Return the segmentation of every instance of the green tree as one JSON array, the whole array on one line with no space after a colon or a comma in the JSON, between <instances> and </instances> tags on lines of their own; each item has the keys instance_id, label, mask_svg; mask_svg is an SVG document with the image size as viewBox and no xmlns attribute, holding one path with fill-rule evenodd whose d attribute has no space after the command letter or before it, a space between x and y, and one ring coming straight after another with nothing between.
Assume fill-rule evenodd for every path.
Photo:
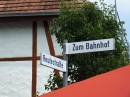
<instances>
[{"instance_id":1,"label":"green tree","mask_svg":"<svg viewBox=\"0 0 130 97\"><path fill-rule=\"evenodd\" d=\"M104 4L102 0L100 0L101 4L101 10L96 10L95 6L98 6L97 2L93 3L86 3L86 1L81 4L79 4L75 1L67 1L69 2L63 1L62 0L60 10L61 13L58 18L55 18L52 23L53 27L50 32L56 36L57 40L61 47L62 48L63 43L63 39L67 39L70 42L76 42L94 40L111 38L115 38L115 50L111 51L99 52L95 52L78 54L68 55L69 70L68 74L70 79L69 84L71 84L75 82L81 81L88 78L92 77L96 75L104 73L109 71L126 65L129 63L128 52L128 48L125 44L125 41L121 40L120 26L125 22L117 22L114 13L114 9L112 5L110 5ZM58 88L58 86L62 87L62 77L58 78L56 76L53 71L49 76L48 82L45 86L45 90L54 90Z\"/></svg>"}]
</instances>

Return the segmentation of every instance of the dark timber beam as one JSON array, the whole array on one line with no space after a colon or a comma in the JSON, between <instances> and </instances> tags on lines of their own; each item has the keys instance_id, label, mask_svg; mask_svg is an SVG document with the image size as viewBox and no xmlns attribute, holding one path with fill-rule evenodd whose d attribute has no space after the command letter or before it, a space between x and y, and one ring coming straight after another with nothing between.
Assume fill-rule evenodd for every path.
<instances>
[{"instance_id":1,"label":"dark timber beam","mask_svg":"<svg viewBox=\"0 0 130 97\"><path fill-rule=\"evenodd\" d=\"M0 58L0 62L4 62L7 61L5 62L12 61L32 61L33 58L31 57L13 57L9 58ZM62 56L58 55L60 56L54 56L61 59L63 59ZM37 60L40 60L40 56L37 56Z\"/></svg>"},{"instance_id":2,"label":"dark timber beam","mask_svg":"<svg viewBox=\"0 0 130 97\"><path fill-rule=\"evenodd\" d=\"M55 52L52 40L51 36L49 32L49 26L48 21L43 21L43 23L45 30L47 40L50 52L51 55L54 56L55 56ZM58 70L54 70L54 71L58 78L59 76L60 78L60 74Z\"/></svg>"},{"instance_id":3,"label":"dark timber beam","mask_svg":"<svg viewBox=\"0 0 130 97\"><path fill-rule=\"evenodd\" d=\"M25 61L32 60L32 57L13 57L11 58L0 58L0 62L5 61Z\"/></svg>"},{"instance_id":4,"label":"dark timber beam","mask_svg":"<svg viewBox=\"0 0 130 97\"><path fill-rule=\"evenodd\" d=\"M33 22L33 30L32 43L32 58L33 56L32 60L33 58L32 63L32 97L34 97L36 93L36 89L37 77L37 22L35 22L37 21Z\"/></svg>"}]
</instances>

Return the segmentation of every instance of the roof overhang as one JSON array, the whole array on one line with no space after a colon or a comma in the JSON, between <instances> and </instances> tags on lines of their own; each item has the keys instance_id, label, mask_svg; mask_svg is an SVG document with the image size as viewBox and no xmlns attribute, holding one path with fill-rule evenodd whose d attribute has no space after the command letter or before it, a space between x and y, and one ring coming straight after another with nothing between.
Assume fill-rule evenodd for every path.
<instances>
[{"instance_id":1,"label":"roof overhang","mask_svg":"<svg viewBox=\"0 0 130 97\"><path fill-rule=\"evenodd\" d=\"M4 14L0 14L0 17L19 17L32 16L45 16L58 15L61 13L59 12L27 12L21 13L23 12L19 13L10 13Z\"/></svg>"}]
</instances>

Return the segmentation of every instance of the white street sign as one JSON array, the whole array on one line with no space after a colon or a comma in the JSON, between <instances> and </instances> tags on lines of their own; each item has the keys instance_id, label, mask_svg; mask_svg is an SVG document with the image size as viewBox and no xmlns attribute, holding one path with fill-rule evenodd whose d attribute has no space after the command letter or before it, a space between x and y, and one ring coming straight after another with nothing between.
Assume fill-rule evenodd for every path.
<instances>
[{"instance_id":1,"label":"white street sign","mask_svg":"<svg viewBox=\"0 0 130 97\"><path fill-rule=\"evenodd\" d=\"M44 65L51 68L59 70L63 72L66 72L66 61L60 59L52 56L48 54L42 53L40 55L40 64Z\"/></svg>"},{"instance_id":2,"label":"white street sign","mask_svg":"<svg viewBox=\"0 0 130 97\"><path fill-rule=\"evenodd\" d=\"M80 42L66 43L66 54L74 54L78 53L93 52L103 51L114 50L115 48L115 39L113 38L109 38L111 39L104 39L98 40L86 41Z\"/></svg>"}]
</instances>

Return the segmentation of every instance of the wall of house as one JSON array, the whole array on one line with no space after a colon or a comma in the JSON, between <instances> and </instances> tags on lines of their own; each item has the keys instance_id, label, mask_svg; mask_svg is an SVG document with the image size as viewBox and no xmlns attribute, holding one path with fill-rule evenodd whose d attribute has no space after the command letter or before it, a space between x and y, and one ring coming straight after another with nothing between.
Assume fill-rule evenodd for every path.
<instances>
[{"instance_id":1,"label":"wall of house","mask_svg":"<svg viewBox=\"0 0 130 97\"><path fill-rule=\"evenodd\" d=\"M30 61L17 61L13 62L0 62L0 97L31 97L31 89L32 71L32 62ZM21 57L32 56L32 22L17 23L11 22L13 23L0 23L0 58L15 57ZM41 62L37 61L37 67L38 65L37 74L37 91L41 92L39 93L41 94L45 92L44 88L44 84L46 83L50 73L53 69L40 65L40 63ZM49 50L45 34L44 28L42 22L38 22L38 30L37 28L38 34L38 43L37 54L39 57L40 53L40 52L44 52L48 54L49 54ZM62 54L62 50L56 42L55 40L56 40L55 36L52 36L53 41L56 54L56 55L60 55Z\"/></svg>"}]
</instances>

